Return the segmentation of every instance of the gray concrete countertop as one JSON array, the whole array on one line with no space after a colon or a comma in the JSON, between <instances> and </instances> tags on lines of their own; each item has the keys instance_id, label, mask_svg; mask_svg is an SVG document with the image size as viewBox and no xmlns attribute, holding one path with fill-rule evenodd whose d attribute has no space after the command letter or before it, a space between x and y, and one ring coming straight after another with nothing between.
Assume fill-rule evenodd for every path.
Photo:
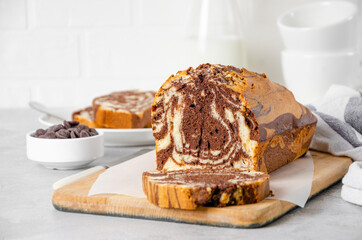
<instances>
[{"instance_id":1,"label":"gray concrete countertop","mask_svg":"<svg viewBox=\"0 0 362 240\"><path fill-rule=\"evenodd\" d=\"M362 239L362 207L345 202L340 197L341 183L334 185L309 201L304 209L298 208L265 227L256 229L238 229L214 227L128 218L61 212L54 209L51 202L52 192L52 185L55 181L78 172L82 170L63 171L47 169L40 165L27 159L26 155L25 134L30 131L43 127L37 120L39 113L29 109L16 109L6 110L2 109L0 113L0 239L145 239L149 240L154 239ZM111 161L123 155L129 154L138 150L138 148L106 148L104 157L97 160L90 165L94 166Z\"/></svg>"}]
</instances>

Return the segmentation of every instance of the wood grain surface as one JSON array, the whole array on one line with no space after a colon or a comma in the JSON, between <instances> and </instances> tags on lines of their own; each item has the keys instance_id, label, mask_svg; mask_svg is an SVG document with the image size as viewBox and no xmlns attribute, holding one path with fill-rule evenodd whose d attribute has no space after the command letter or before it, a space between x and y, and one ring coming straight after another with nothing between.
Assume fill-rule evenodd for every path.
<instances>
[{"instance_id":1,"label":"wood grain surface","mask_svg":"<svg viewBox=\"0 0 362 240\"><path fill-rule=\"evenodd\" d=\"M199 207L196 211L189 210L167 209L160 208L151 204L144 198L138 198L114 194L107 194L97 195L89 197L88 192L94 182L102 171L54 191L52 199L53 205L57 210L63 211L126 217L149 219L164 221L180 222L227 227L248 228L261 227L279 218L297 206L295 204L279 200L274 200L266 199L259 203L239 206L233 206L221 208L211 207ZM310 196L311 197L317 194L342 178L346 173L351 162L350 158L344 157L338 157L323 153L311 151L314 162L314 174L312 188Z\"/></svg>"}]
</instances>

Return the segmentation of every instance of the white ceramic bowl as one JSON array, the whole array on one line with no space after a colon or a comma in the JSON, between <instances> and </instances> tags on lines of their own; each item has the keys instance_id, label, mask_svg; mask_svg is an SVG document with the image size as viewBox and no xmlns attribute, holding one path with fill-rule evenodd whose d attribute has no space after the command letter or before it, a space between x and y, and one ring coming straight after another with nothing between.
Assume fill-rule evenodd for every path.
<instances>
[{"instance_id":1,"label":"white ceramic bowl","mask_svg":"<svg viewBox=\"0 0 362 240\"><path fill-rule=\"evenodd\" d=\"M304 104L312 103L321 99L323 95L332 84L340 84L350 86L354 86L357 81L359 66L359 57L357 52L331 53L327 54L311 54L287 51L282 51L282 68L285 82L288 89L292 91L298 101Z\"/></svg>"},{"instance_id":2,"label":"white ceramic bowl","mask_svg":"<svg viewBox=\"0 0 362 240\"><path fill-rule=\"evenodd\" d=\"M57 169L62 170L83 168L93 161L104 155L104 133L98 130L98 135L90 137L70 139L52 139L36 138L31 135L35 132L31 132L26 135L27 153L27 157L31 160L39 163L50 169Z\"/></svg>"},{"instance_id":3,"label":"white ceramic bowl","mask_svg":"<svg viewBox=\"0 0 362 240\"><path fill-rule=\"evenodd\" d=\"M283 14L278 18L277 23L281 33L286 49L296 51L316 51L320 52L325 51L355 51L358 44L358 38L359 32L357 28L358 22L358 13L357 6L352 3L344 1L327 1L325 2L317 2L301 6L288 11Z\"/></svg>"}]
</instances>

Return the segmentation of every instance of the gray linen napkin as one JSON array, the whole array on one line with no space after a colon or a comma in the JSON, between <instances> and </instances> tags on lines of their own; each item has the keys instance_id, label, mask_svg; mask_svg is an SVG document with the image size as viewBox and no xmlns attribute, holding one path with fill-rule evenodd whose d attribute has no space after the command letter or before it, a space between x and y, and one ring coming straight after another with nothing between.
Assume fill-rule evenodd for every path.
<instances>
[{"instance_id":1,"label":"gray linen napkin","mask_svg":"<svg viewBox=\"0 0 362 240\"><path fill-rule=\"evenodd\" d=\"M340 85L332 85L324 96L321 102L314 105L309 105L307 106L318 118L317 128L311 144L311 148L319 151L328 152L338 156L347 156L356 161L362 161L362 93L356 90Z\"/></svg>"},{"instance_id":2,"label":"gray linen napkin","mask_svg":"<svg viewBox=\"0 0 362 240\"><path fill-rule=\"evenodd\" d=\"M318 117L317 126L310 148L320 151L331 153L338 156L347 156L351 158L355 161L362 161L362 93L356 90L340 85L332 85L324 96L321 102L306 106ZM361 178L362 170L362 164L354 164L354 168L361 166L361 171L353 171L349 170L344 179L343 184L342 198L347 201L357 204L361 204L362 202L356 198L362 195L362 190L359 182Z\"/></svg>"}]
</instances>

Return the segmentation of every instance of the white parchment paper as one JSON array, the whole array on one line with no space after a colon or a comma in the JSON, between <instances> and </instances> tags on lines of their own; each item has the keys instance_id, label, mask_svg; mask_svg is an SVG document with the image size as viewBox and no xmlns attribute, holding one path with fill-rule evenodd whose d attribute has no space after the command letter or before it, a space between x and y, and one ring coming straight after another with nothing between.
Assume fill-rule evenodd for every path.
<instances>
[{"instance_id":1,"label":"white parchment paper","mask_svg":"<svg viewBox=\"0 0 362 240\"><path fill-rule=\"evenodd\" d=\"M271 173L270 176L270 187L275 197L268 197L268 199L276 199L291 202L301 207L304 207L307 201L310 194L313 180L314 165L312 157L309 151L305 156L294 161Z\"/></svg>"},{"instance_id":2,"label":"white parchment paper","mask_svg":"<svg viewBox=\"0 0 362 240\"><path fill-rule=\"evenodd\" d=\"M141 198L146 198L142 190L142 172L156 169L156 155L155 151L152 151L107 169L104 173L100 174L98 178L91 188L88 194L89 196L99 194L121 194ZM270 187L275 197L269 197L269 199L277 199L291 202L303 208L310 194L312 184L314 167L312 158L309 151L305 156L294 161L270 174Z\"/></svg>"}]
</instances>

